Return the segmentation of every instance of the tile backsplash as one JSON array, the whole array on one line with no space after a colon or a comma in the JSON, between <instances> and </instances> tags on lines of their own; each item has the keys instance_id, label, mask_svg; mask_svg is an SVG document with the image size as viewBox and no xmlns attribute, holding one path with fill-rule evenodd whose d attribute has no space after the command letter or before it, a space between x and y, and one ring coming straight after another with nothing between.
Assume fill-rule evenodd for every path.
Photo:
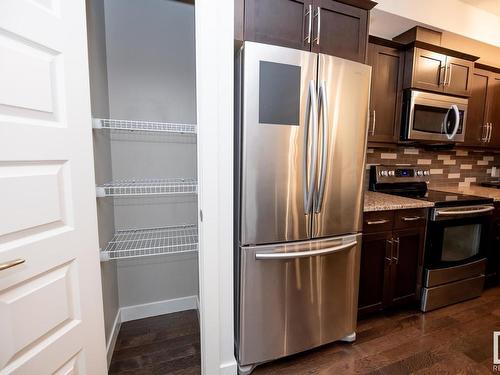
<instances>
[{"instance_id":1,"label":"tile backsplash","mask_svg":"<svg viewBox=\"0 0 500 375\"><path fill-rule=\"evenodd\" d=\"M369 179L368 172L371 165L396 165L400 166L411 165L420 165L429 168L431 173L429 187L450 186L457 186L464 187L473 184L500 179L497 177L492 177L492 167L500 168L500 152L458 149L438 151L415 148L401 147L396 149L382 148L368 148L367 153L367 173L365 181L367 188Z\"/></svg>"}]
</instances>

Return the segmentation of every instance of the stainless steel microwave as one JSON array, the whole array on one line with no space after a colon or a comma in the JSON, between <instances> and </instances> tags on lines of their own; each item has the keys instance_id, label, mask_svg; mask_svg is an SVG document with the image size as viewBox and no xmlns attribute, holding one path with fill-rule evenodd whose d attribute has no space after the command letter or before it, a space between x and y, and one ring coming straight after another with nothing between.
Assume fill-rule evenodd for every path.
<instances>
[{"instance_id":1,"label":"stainless steel microwave","mask_svg":"<svg viewBox=\"0 0 500 375\"><path fill-rule=\"evenodd\" d=\"M403 95L403 111L402 116L401 139L409 141L421 141L445 143L463 142L465 134L467 113L468 99L457 97L425 92L416 90L406 90Z\"/></svg>"}]
</instances>

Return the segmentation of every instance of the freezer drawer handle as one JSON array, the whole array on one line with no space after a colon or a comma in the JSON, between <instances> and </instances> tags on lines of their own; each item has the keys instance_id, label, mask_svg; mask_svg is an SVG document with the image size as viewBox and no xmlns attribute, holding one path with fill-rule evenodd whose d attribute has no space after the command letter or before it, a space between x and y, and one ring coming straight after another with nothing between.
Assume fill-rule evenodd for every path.
<instances>
[{"instance_id":1,"label":"freezer drawer handle","mask_svg":"<svg viewBox=\"0 0 500 375\"><path fill-rule=\"evenodd\" d=\"M343 250L349 249L357 245L357 241L353 241L348 243L337 246L324 249L317 250L311 251L289 252L269 253L255 253L255 260L267 260L280 259L278 260L310 257L324 255L339 252Z\"/></svg>"}]
</instances>

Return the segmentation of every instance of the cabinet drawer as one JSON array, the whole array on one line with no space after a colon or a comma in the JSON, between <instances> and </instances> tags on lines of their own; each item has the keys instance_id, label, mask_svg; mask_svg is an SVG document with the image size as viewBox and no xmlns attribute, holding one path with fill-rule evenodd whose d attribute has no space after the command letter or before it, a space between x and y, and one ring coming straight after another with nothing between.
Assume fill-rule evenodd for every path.
<instances>
[{"instance_id":1,"label":"cabinet drawer","mask_svg":"<svg viewBox=\"0 0 500 375\"><path fill-rule=\"evenodd\" d=\"M388 231L392 230L394 218L394 211L378 211L376 212L368 212L364 214L363 225L363 233L371 233L375 232Z\"/></svg>"},{"instance_id":2,"label":"cabinet drawer","mask_svg":"<svg viewBox=\"0 0 500 375\"><path fill-rule=\"evenodd\" d=\"M395 216L395 228L399 229L400 228L416 227L421 226L425 226L427 218L427 209L416 209L396 211Z\"/></svg>"}]
</instances>

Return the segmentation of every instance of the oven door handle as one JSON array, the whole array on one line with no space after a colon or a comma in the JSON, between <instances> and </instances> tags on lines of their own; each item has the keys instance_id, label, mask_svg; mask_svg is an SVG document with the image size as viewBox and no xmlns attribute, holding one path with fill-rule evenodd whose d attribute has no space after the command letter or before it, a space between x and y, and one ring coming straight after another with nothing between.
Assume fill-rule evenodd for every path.
<instances>
[{"instance_id":1,"label":"oven door handle","mask_svg":"<svg viewBox=\"0 0 500 375\"><path fill-rule=\"evenodd\" d=\"M255 260L276 260L291 259L326 255L342 251L354 247L359 243L357 241L353 241L348 243L333 247L322 249L310 251L286 252L260 253L255 253Z\"/></svg>"},{"instance_id":2,"label":"oven door handle","mask_svg":"<svg viewBox=\"0 0 500 375\"><path fill-rule=\"evenodd\" d=\"M459 216L466 215L470 215L479 213L483 213L493 211L495 208L491 206L481 208L472 210L457 211L453 211L443 210L442 211L438 210L435 212L436 216L456 216L461 215Z\"/></svg>"},{"instance_id":3,"label":"oven door handle","mask_svg":"<svg viewBox=\"0 0 500 375\"><path fill-rule=\"evenodd\" d=\"M443 121L444 126L444 130L448 139L451 140L455 137L458 131L460 120L460 115L458 107L455 103L450 108L450 109L445 116L445 117ZM446 123L448 119L448 114L451 109L455 112L455 125L452 133L449 135L446 131Z\"/></svg>"}]
</instances>

